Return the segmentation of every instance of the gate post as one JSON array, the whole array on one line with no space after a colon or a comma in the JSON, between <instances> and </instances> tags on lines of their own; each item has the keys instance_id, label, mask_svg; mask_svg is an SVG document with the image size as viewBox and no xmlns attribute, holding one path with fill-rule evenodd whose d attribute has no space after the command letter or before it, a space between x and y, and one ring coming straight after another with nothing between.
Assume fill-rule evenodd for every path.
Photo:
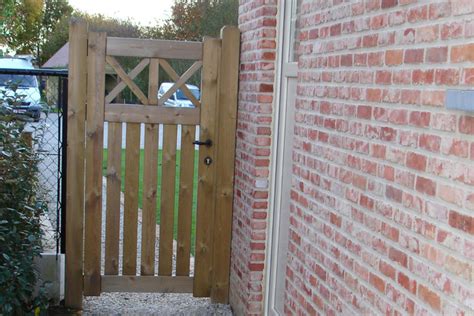
<instances>
[{"instance_id":1,"label":"gate post","mask_svg":"<svg viewBox=\"0 0 474 316\"><path fill-rule=\"evenodd\" d=\"M216 146L207 146L199 149L199 172L196 226L195 263L194 272L193 295L196 297L209 297L212 283L212 263L213 220L214 212L216 164L205 164L204 160L208 157L215 161L216 157ZM200 139L204 140L208 139L217 140L217 135L218 81L221 51L221 40L212 38L205 38L203 42L203 56L202 85L201 106Z\"/></svg>"},{"instance_id":2,"label":"gate post","mask_svg":"<svg viewBox=\"0 0 474 316\"><path fill-rule=\"evenodd\" d=\"M217 136L216 181L214 225L213 248L211 298L212 302L227 304L229 295L230 264L233 204L234 172L238 91L238 83L240 48L240 32L237 27L226 26L221 29L221 36L222 42L219 77L218 106Z\"/></svg>"},{"instance_id":3,"label":"gate post","mask_svg":"<svg viewBox=\"0 0 474 316\"><path fill-rule=\"evenodd\" d=\"M66 307L82 309L83 287L83 231L84 209L84 160L85 126L86 89L87 71L87 22L73 19L70 23L69 38L69 65L67 129L67 180L66 207L67 211L66 218L66 257L65 280L65 303Z\"/></svg>"}]
</instances>

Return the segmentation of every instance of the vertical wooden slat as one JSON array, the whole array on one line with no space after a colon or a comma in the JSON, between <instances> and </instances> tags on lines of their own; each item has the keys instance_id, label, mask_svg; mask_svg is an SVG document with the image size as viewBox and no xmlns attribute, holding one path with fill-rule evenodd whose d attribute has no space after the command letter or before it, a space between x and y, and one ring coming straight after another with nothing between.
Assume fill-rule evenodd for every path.
<instances>
[{"instance_id":1,"label":"vertical wooden slat","mask_svg":"<svg viewBox=\"0 0 474 316\"><path fill-rule=\"evenodd\" d=\"M178 217L177 248L177 253L176 276L185 276L189 275L190 256L191 244L192 209L193 189L194 161L195 147L193 144L195 137L195 126L182 126L181 137L180 174Z\"/></svg>"},{"instance_id":2,"label":"vertical wooden slat","mask_svg":"<svg viewBox=\"0 0 474 316\"><path fill-rule=\"evenodd\" d=\"M158 147L158 142L159 124L145 124L145 131L144 167L143 182L143 203L142 226L141 261L141 275L154 275L154 270L155 249L156 233L156 205L157 183ZM149 83L148 92L149 104L157 105L158 101L158 85L159 63L159 59L152 59L150 64L149 73Z\"/></svg>"},{"instance_id":3,"label":"vertical wooden slat","mask_svg":"<svg viewBox=\"0 0 474 316\"><path fill-rule=\"evenodd\" d=\"M238 28L225 26L221 31L222 44L221 53L221 64L219 78L219 95L218 102L219 106L218 125L218 143L216 165L216 202L214 219L213 268L211 298L212 302L227 304L229 292L230 260L232 221L233 199L234 169L236 127L237 115L238 80L240 44L240 32Z\"/></svg>"},{"instance_id":4,"label":"vertical wooden slat","mask_svg":"<svg viewBox=\"0 0 474 316\"><path fill-rule=\"evenodd\" d=\"M118 275L119 254L120 222L120 209L121 205L120 201L121 193L121 169L122 123L108 123L108 142L107 149L108 157L106 178L107 176L106 219L105 252L105 275Z\"/></svg>"},{"instance_id":5,"label":"vertical wooden slat","mask_svg":"<svg viewBox=\"0 0 474 316\"><path fill-rule=\"evenodd\" d=\"M140 123L127 123L126 134L125 170L124 206L123 250L123 275L135 275L137 262L137 232L138 210L139 175L140 136Z\"/></svg>"},{"instance_id":6,"label":"vertical wooden slat","mask_svg":"<svg viewBox=\"0 0 474 316\"><path fill-rule=\"evenodd\" d=\"M102 214L102 173L103 147L103 137L105 79L105 65L106 33L89 33L88 54L87 99L86 140L86 177L85 210L84 279L84 295L100 295L101 242Z\"/></svg>"},{"instance_id":7,"label":"vertical wooden slat","mask_svg":"<svg viewBox=\"0 0 474 316\"><path fill-rule=\"evenodd\" d=\"M207 156L215 161L216 146L207 147L202 145L199 150L198 198L197 205L196 235L195 267L193 292L194 296L200 297L209 296L211 287L212 257L213 215L214 211L215 183L215 162L207 166L204 162ZM219 39L205 38L203 48L203 57L201 110L200 141L213 140L214 144L216 140L217 103L218 85L218 75L220 63L221 49L221 42Z\"/></svg>"},{"instance_id":8,"label":"vertical wooden slat","mask_svg":"<svg viewBox=\"0 0 474 316\"><path fill-rule=\"evenodd\" d=\"M163 129L163 150L162 173L162 185L160 222L159 259L158 274L161 276L170 276L172 273L173 237L174 211L175 189L176 157L177 125L165 125Z\"/></svg>"},{"instance_id":9,"label":"vertical wooden slat","mask_svg":"<svg viewBox=\"0 0 474 316\"><path fill-rule=\"evenodd\" d=\"M67 211L66 220L66 257L65 280L65 305L70 308L82 309L83 273L83 240L84 184L84 156L86 89L87 71L87 25L84 21L72 20L69 29L69 48L68 112L67 164L67 183L66 206Z\"/></svg>"}]
</instances>

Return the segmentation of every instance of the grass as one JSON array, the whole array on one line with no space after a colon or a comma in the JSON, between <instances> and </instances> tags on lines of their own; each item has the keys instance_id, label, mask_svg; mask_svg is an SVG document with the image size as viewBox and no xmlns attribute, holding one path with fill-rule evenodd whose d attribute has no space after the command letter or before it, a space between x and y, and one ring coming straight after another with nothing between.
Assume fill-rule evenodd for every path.
<instances>
[{"instance_id":1,"label":"grass","mask_svg":"<svg viewBox=\"0 0 474 316\"><path fill-rule=\"evenodd\" d=\"M191 248L191 252L194 256L195 243L196 225L197 193L197 181L198 159L198 151L196 150L193 158L194 160L193 194L192 205ZM174 213L174 239L178 238L177 237L179 194L181 156L181 151L177 149L176 158L176 167L175 190ZM161 198L162 172L162 150L158 150L158 164L157 183L158 181L157 190L157 207L156 212L157 224L161 223L160 222ZM139 166L139 207L142 208L143 196L143 180L144 158L144 150L140 149ZM122 149L121 158L121 176L122 180L121 184L122 188L122 192L124 192L125 162L126 160L125 149ZM104 149L103 154L103 162L102 166L103 174L106 175L108 153L107 149Z\"/></svg>"}]
</instances>

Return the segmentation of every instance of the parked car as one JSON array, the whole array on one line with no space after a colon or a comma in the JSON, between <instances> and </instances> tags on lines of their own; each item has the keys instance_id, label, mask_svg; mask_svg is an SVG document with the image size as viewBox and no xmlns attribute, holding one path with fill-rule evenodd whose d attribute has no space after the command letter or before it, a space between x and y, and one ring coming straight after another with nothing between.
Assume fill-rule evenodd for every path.
<instances>
[{"instance_id":1,"label":"parked car","mask_svg":"<svg viewBox=\"0 0 474 316\"><path fill-rule=\"evenodd\" d=\"M180 107L194 107L193 103L188 99L181 89L179 89L171 95L169 99L165 101L164 106ZM158 93L158 98L160 98L175 84L170 82L163 82L160 86ZM194 96L196 99L200 100L200 91L198 87L194 85L186 84L186 86Z\"/></svg>"},{"instance_id":2,"label":"parked car","mask_svg":"<svg viewBox=\"0 0 474 316\"><path fill-rule=\"evenodd\" d=\"M16 115L32 117L36 122L40 119L42 107L41 102L41 96L38 84L37 78L32 75L8 74L2 74L0 71L0 92L1 110L7 113ZM15 57L11 58L0 58L0 69L34 69L30 59L25 57Z\"/></svg>"}]
</instances>

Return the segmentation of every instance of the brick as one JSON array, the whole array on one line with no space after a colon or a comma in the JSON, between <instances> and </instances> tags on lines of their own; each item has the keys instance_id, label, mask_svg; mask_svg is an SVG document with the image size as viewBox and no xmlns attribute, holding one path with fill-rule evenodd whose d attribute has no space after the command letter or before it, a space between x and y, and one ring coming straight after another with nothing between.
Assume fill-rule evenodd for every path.
<instances>
[{"instance_id":1,"label":"brick","mask_svg":"<svg viewBox=\"0 0 474 316\"><path fill-rule=\"evenodd\" d=\"M452 114L438 113L436 113L432 115L432 122L431 126L432 128L444 131L454 132L456 129L456 115Z\"/></svg>"},{"instance_id":2,"label":"brick","mask_svg":"<svg viewBox=\"0 0 474 316\"><path fill-rule=\"evenodd\" d=\"M449 225L455 228L465 232L469 234L474 235L474 217L458 213L458 212L454 211L450 211L449 216Z\"/></svg>"},{"instance_id":3,"label":"brick","mask_svg":"<svg viewBox=\"0 0 474 316\"><path fill-rule=\"evenodd\" d=\"M452 23L447 23L442 25L441 27L440 34L441 39L444 40L458 38L462 37L464 31L463 24L459 22L450 22Z\"/></svg>"},{"instance_id":4,"label":"brick","mask_svg":"<svg viewBox=\"0 0 474 316\"><path fill-rule=\"evenodd\" d=\"M381 278L376 275L372 273L370 273L369 280L370 284L372 284L379 292L384 293L385 291L385 283Z\"/></svg>"},{"instance_id":5,"label":"brick","mask_svg":"<svg viewBox=\"0 0 474 316\"><path fill-rule=\"evenodd\" d=\"M416 34L415 39L416 43L427 43L432 42L438 39L439 35L439 26L437 25L429 25L431 26L427 26L421 27L416 29Z\"/></svg>"},{"instance_id":6,"label":"brick","mask_svg":"<svg viewBox=\"0 0 474 316\"><path fill-rule=\"evenodd\" d=\"M429 63L443 63L447 61L448 53L448 48L449 47L446 46L442 47L437 47L427 48L426 51L426 56L425 61Z\"/></svg>"},{"instance_id":7,"label":"brick","mask_svg":"<svg viewBox=\"0 0 474 316\"><path fill-rule=\"evenodd\" d=\"M351 54L341 55L341 66L345 66L348 67L352 66L353 62L353 55Z\"/></svg>"},{"instance_id":8,"label":"brick","mask_svg":"<svg viewBox=\"0 0 474 316\"><path fill-rule=\"evenodd\" d=\"M393 187L387 184L385 196L389 199L398 203L401 203L402 201L402 191Z\"/></svg>"},{"instance_id":9,"label":"brick","mask_svg":"<svg viewBox=\"0 0 474 316\"><path fill-rule=\"evenodd\" d=\"M370 35L367 35L363 37L363 39L362 43L364 48L368 48L377 46L378 38L378 34L374 34Z\"/></svg>"},{"instance_id":10,"label":"brick","mask_svg":"<svg viewBox=\"0 0 474 316\"><path fill-rule=\"evenodd\" d=\"M426 156L411 152L409 152L408 154L407 152L406 164L409 168L420 171L424 171L426 170L427 162L427 158Z\"/></svg>"},{"instance_id":11,"label":"brick","mask_svg":"<svg viewBox=\"0 0 474 316\"><path fill-rule=\"evenodd\" d=\"M338 24L332 25L330 28L330 35L333 36L337 36L341 34L341 25L339 22Z\"/></svg>"},{"instance_id":12,"label":"brick","mask_svg":"<svg viewBox=\"0 0 474 316\"><path fill-rule=\"evenodd\" d=\"M468 158L469 152L469 143L466 141L458 139L452 138L444 138L442 139L441 148L441 152L445 155L451 155L456 156L462 158Z\"/></svg>"},{"instance_id":13,"label":"brick","mask_svg":"<svg viewBox=\"0 0 474 316\"><path fill-rule=\"evenodd\" d=\"M426 70L414 69L412 73L412 83L415 85L423 85L432 84L434 80L434 71L432 70Z\"/></svg>"},{"instance_id":14,"label":"brick","mask_svg":"<svg viewBox=\"0 0 474 316\"><path fill-rule=\"evenodd\" d=\"M388 23L388 16L385 14L380 14L382 15L377 15L371 18L370 23L370 28L374 30L380 29L386 27L386 26Z\"/></svg>"},{"instance_id":15,"label":"brick","mask_svg":"<svg viewBox=\"0 0 474 316\"><path fill-rule=\"evenodd\" d=\"M390 71L377 71L376 74L376 84L382 84L386 85L391 84L391 81L392 75Z\"/></svg>"},{"instance_id":16,"label":"brick","mask_svg":"<svg viewBox=\"0 0 474 316\"><path fill-rule=\"evenodd\" d=\"M384 56L384 52L374 52L372 53L368 53L367 58L367 62L368 66L382 66L383 64Z\"/></svg>"},{"instance_id":17,"label":"brick","mask_svg":"<svg viewBox=\"0 0 474 316\"><path fill-rule=\"evenodd\" d=\"M459 84L460 78L460 74L458 69L437 69L435 72L435 83L438 85L455 85Z\"/></svg>"},{"instance_id":18,"label":"brick","mask_svg":"<svg viewBox=\"0 0 474 316\"><path fill-rule=\"evenodd\" d=\"M442 184L439 184L438 194L441 199L449 203L450 203L454 204L460 207L462 207L463 201L463 191L454 187Z\"/></svg>"},{"instance_id":19,"label":"brick","mask_svg":"<svg viewBox=\"0 0 474 316\"><path fill-rule=\"evenodd\" d=\"M431 113L427 112L414 111L410 113L409 119L409 123L412 125L419 127L427 127L430 125Z\"/></svg>"},{"instance_id":20,"label":"brick","mask_svg":"<svg viewBox=\"0 0 474 316\"><path fill-rule=\"evenodd\" d=\"M370 106L358 106L357 111L357 117L361 119L371 119L372 115L372 107Z\"/></svg>"},{"instance_id":21,"label":"brick","mask_svg":"<svg viewBox=\"0 0 474 316\"><path fill-rule=\"evenodd\" d=\"M474 85L474 68L466 68L468 69L464 69L464 72L463 83L470 85Z\"/></svg>"},{"instance_id":22,"label":"brick","mask_svg":"<svg viewBox=\"0 0 474 316\"><path fill-rule=\"evenodd\" d=\"M419 144L420 148L422 148L432 152L438 152L440 151L441 141L441 137L436 135L422 134L421 135L419 140Z\"/></svg>"},{"instance_id":23,"label":"brick","mask_svg":"<svg viewBox=\"0 0 474 316\"><path fill-rule=\"evenodd\" d=\"M418 192L433 196L436 194L436 183L433 181L429 179L419 176L417 176L416 181L416 189Z\"/></svg>"},{"instance_id":24,"label":"brick","mask_svg":"<svg viewBox=\"0 0 474 316\"><path fill-rule=\"evenodd\" d=\"M440 18L449 16L451 13L451 3L447 2L442 2L440 3L434 3L429 6L429 19L431 20L438 19Z\"/></svg>"},{"instance_id":25,"label":"brick","mask_svg":"<svg viewBox=\"0 0 474 316\"><path fill-rule=\"evenodd\" d=\"M471 44L470 44L454 46L451 48L451 62L457 63L458 62L474 62L474 43L473 43Z\"/></svg>"},{"instance_id":26,"label":"brick","mask_svg":"<svg viewBox=\"0 0 474 316\"><path fill-rule=\"evenodd\" d=\"M403 60L403 50L387 50L385 54L385 64L388 66L393 66L402 64Z\"/></svg>"},{"instance_id":27,"label":"brick","mask_svg":"<svg viewBox=\"0 0 474 316\"><path fill-rule=\"evenodd\" d=\"M464 25L464 29L465 35L466 38L470 38L474 36L474 20L469 20L471 21L466 21ZM462 31L461 32L462 34Z\"/></svg>"},{"instance_id":28,"label":"brick","mask_svg":"<svg viewBox=\"0 0 474 316\"><path fill-rule=\"evenodd\" d=\"M395 7L398 3L398 0L382 0L381 8L384 9Z\"/></svg>"},{"instance_id":29,"label":"brick","mask_svg":"<svg viewBox=\"0 0 474 316\"><path fill-rule=\"evenodd\" d=\"M388 121L391 123L395 124L404 125L407 123L408 119L408 114L407 110L394 110L396 109L389 111L389 116Z\"/></svg>"},{"instance_id":30,"label":"brick","mask_svg":"<svg viewBox=\"0 0 474 316\"><path fill-rule=\"evenodd\" d=\"M411 84L412 74L410 70L394 70L393 73L392 79L394 84Z\"/></svg>"},{"instance_id":31,"label":"brick","mask_svg":"<svg viewBox=\"0 0 474 316\"><path fill-rule=\"evenodd\" d=\"M408 11L408 18L407 18L410 23L421 22L419 21L427 20L428 16L428 7L427 5L423 5L415 8L413 8Z\"/></svg>"},{"instance_id":32,"label":"brick","mask_svg":"<svg viewBox=\"0 0 474 316\"><path fill-rule=\"evenodd\" d=\"M261 83L259 86L259 92L273 92L273 84L269 84Z\"/></svg>"},{"instance_id":33,"label":"brick","mask_svg":"<svg viewBox=\"0 0 474 316\"><path fill-rule=\"evenodd\" d=\"M420 102L420 100L421 94L419 90L411 90L405 89L401 91L401 102L404 104L419 104Z\"/></svg>"},{"instance_id":34,"label":"brick","mask_svg":"<svg viewBox=\"0 0 474 316\"><path fill-rule=\"evenodd\" d=\"M404 63L409 64L413 64L422 63L423 61L424 49L407 49L406 51L405 49L404 62Z\"/></svg>"},{"instance_id":35,"label":"brick","mask_svg":"<svg viewBox=\"0 0 474 316\"><path fill-rule=\"evenodd\" d=\"M413 28L407 28L404 30L398 31L396 37L396 44L404 44L402 45L414 44L415 42L415 29Z\"/></svg>"},{"instance_id":36,"label":"brick","mask_svg":"<svg viewBox=\"0 0 474 316\"><path fill-rule=\"evenodd\" d=\"M441 301L439 295L434 292L427 287L419 283L418 288L418 296L435 310L439 311L441 307Z\"/></svg>"},{"instance_id":37,"label":"brick","mask_svg":"<svg viewBox=\"0 0 474 316\"><path fill-rule=\"evenodd\" d=\"M379 89L370 89L370 88L366 90L367 95L366 96L367 101L374 102L380 102L381 100L381 90Z\"/></svg>"},{"instance_id":38,"label":"brick","mask_svg":"<svg viewBox=\"0 0 474 316\"><path fill-rule=\"evenodd\" d=\"M389 257L392 261L396 262L402 266L405 267L407 267L407 261L408 263L407 255L403 252L395 248L391 247L389 250Z\"/></svg>"},{"instance_id":39,"label":"brick","mask_svg":"<svg viewBox=\"0 0 474 316\"><path fill-rule=\"evenodd\" d=\"M396 280L396 272L395 268L391 265L383 261L380 261L379 266L379 270L386 276L392 279L392 280Z\"/></svg>"},{"instance_id":40,"label":"brick","mask_svg":"<svg viewBox=\"0 0 474 316\"><path fill-rule=\"evenodd\" d=\"M462 115L459 119L459 131L464 134L467 134L474 135L474 116L470 116Z\"/></svg>"},{"instance_id":41,"label":"brick","mask_svg":"<svg viewBox=\"0 0 474 316\"><path fill-rule=\"evenodd\" d=\"M399 284L411 293L414 294L416 294L417 283L415 280L411 279L405 274L401 272L399 272L398 275L398 284Z\"/></svg>"},{"instance_id":42,"label":"brick","mask_svg":"<svg viewBox=\"0 0 474 316\"><path fill-rule=\"evenodd\" d=\"M456 5L452 6L452 14L456 16L459 15L464 15L469 14L474 12L474 3L470 0L457 0L456 3Z\"/></svg>"},{"instance_id":43,"label":"brick","mask_svg":"<svg viewBox=\"0 0 474 316\"><path fill-rule=\"evenodd\" d=\"M444 106L445 98L445 91L429 90L424 90L421 95L421 104L426 105L439 107Z\"/></svg>"}]
</instances>

